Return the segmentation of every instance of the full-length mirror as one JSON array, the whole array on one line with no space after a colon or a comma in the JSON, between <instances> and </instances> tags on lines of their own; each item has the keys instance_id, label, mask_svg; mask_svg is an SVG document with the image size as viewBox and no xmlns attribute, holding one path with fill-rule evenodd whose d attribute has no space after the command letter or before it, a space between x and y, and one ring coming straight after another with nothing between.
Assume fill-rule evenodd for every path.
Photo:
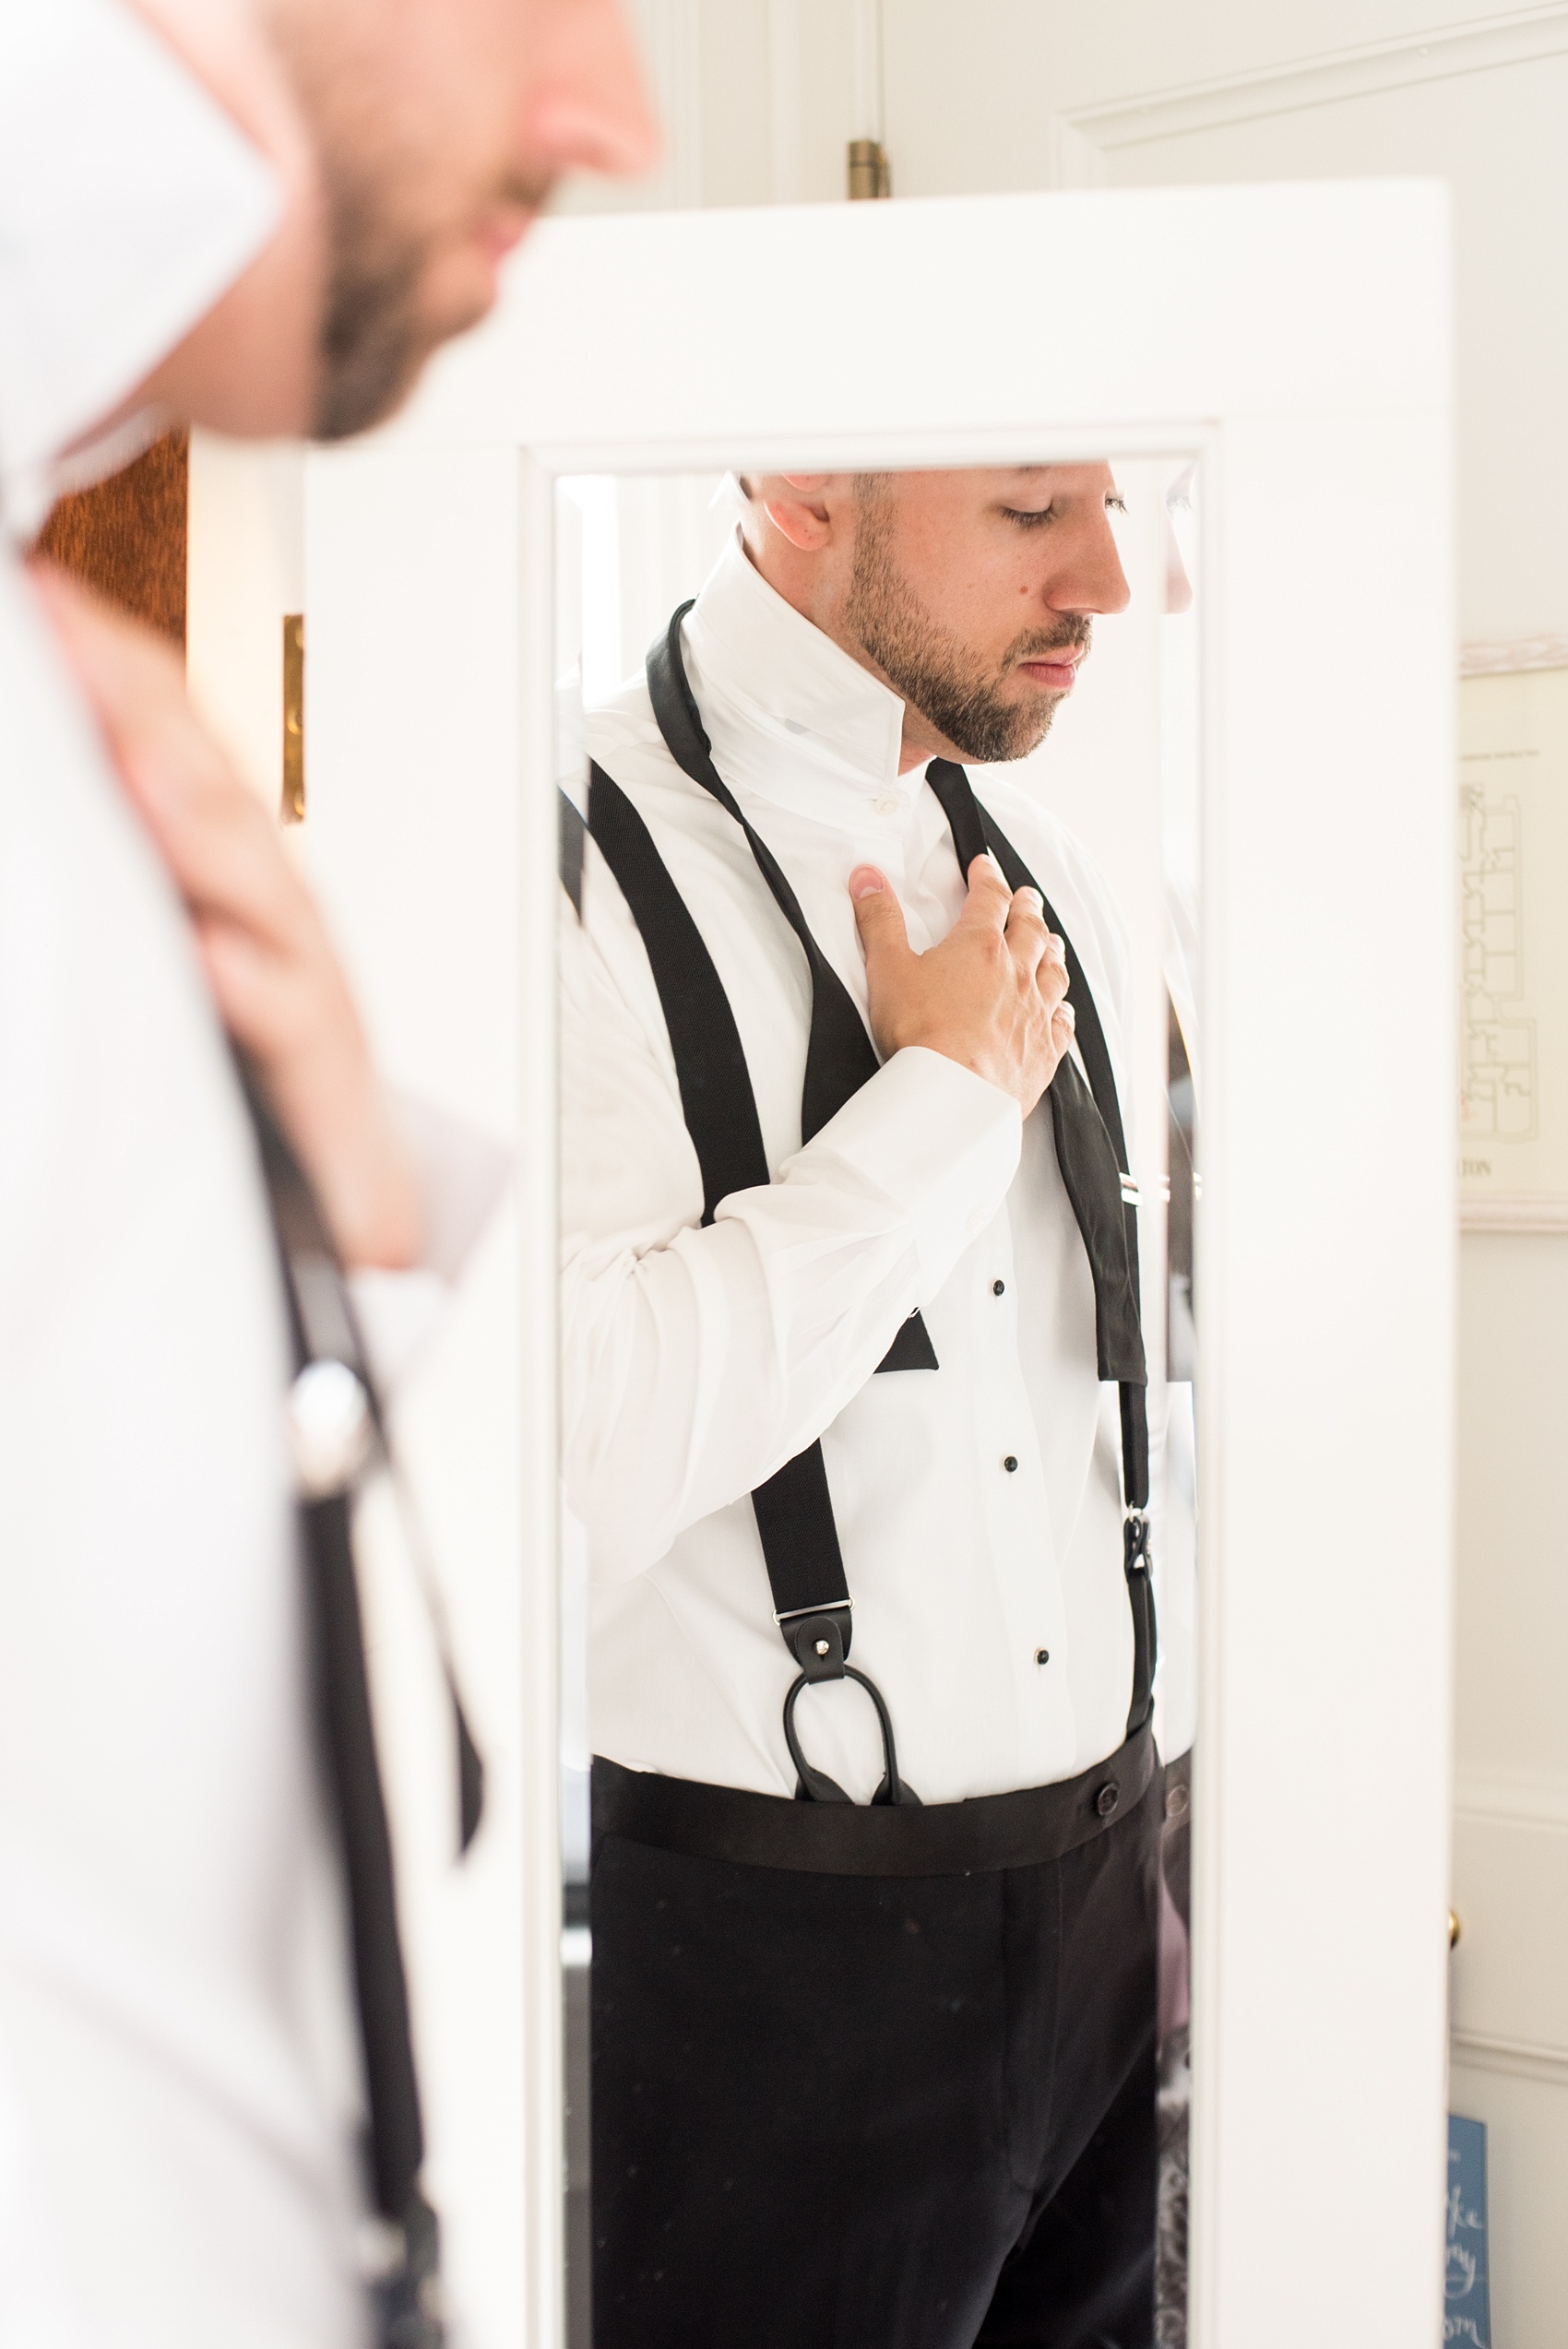
<instances>
[{"instance_id":1,"label":"full-length mirror","mask_svg":"<svg viewBox=\"0 0 1568 2349\"><path fill-rule=\"evenodd\" d=\"M494 1996L465 2006L487 2137L434 2110L432 2167L484 2142L469 2174L506 2227L506 2338L677 2343L1019 2341L1048 2306L1081 2337L1310 2349L1323 2313L1300 2283L1302 2228L1332 2181L1334 2285L1366 2349L1419 2349L1437 2326L1442 2285L1453 1092L1451 773L1443 211L1430 188L1360 186L1135 193L552 223L525 247L501 311L377 445L310 462L307 540L314 860L410 1079L469 1051L519 1166L510 1256L440 1396L451 1424L488 1426L520 1637L487 1643L493 1846L512 1887L486 1943ZM985 355L936 337L910 364L907 322L932 305L1006 322ZM390 861L418 877L429 952L367 908ZM1050 304L1017 302L1020 255L1058 255ZM472 1487L444 1438L455 1523Z\"/></svg>"},{"instance_id":2,"label":"full-length mirror","mask_svg":"<svg viewBox=\"0 0 1568 2349\"><path fill-rule=\"evenodd\" d=\"M1199 468L1181 449L1122 460L902 472L565 478L557 485L557 723L564 892L560 979L564 1880L570 2338L611 2349L707 2342L956 2349L1000 2341L1186 2342L1188 1888L1196 1525L1193 1346L1199 908Z\"/></svg>"}]
</instances>

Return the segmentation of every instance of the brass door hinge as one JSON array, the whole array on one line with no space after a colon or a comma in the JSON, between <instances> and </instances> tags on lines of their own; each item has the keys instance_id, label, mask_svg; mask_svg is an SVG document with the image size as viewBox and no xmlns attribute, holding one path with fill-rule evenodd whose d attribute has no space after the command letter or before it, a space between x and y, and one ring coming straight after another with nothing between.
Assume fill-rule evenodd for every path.
<instances>
[{"instance_id":1,"label":"brass door hinge","mask_svg":"<svg viewBox=\"0 0 1568 2349\"><path fill-rule=\"evenodd\" d=\"M885 148L879 139L857 138L848 144L848 193L850 200L888 198L891 193L890 168Z\"/></svg>"},{"instance_id":2,"label":"brass door hinge","mask_svg":"<svg viewBox=\"0 0 1568 2349\"><path fill-rule=\"evenodd\" d=\"M281 820L285 825L302 822L305 814L303 716L303 617L296 613L283 617L283 709Z\"/></svg>"}]
</instances>

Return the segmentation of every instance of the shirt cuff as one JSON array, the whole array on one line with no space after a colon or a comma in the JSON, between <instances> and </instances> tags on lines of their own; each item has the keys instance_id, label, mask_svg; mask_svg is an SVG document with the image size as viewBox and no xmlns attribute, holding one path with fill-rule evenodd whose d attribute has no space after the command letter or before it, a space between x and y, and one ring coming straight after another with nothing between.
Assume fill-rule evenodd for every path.
<instances>
[{"instance_id":1,"label":"shirt cuff","mask_svg":"<svg viewBox=\"0 0 1568 2349\"><path fill-rule=\"evenodd\" d=\"M415 1096L389 1088L391 1107L413 1165L420 1195L422 1236L418 1269L455 1285L498 1203L512 1171L511 1152L498 1141Z\"/></svg>"},{"instance_id":2,"label":"shirt cuff","mask_svg":"<svg viewBox=\"0 0 1568 2349\"><path fill-rule=\"evenodd\" d=\"M1016 1174L1020 1157L1022 1120L1016 1100L956 1062L926 1048L913 1047L897 1051L805 1146L814 1157L827 1151L895 1205L912 1225L919 1263L919 1303L924 1305L942 1287L959 1257L997 1214Z\"/></svg>"},{"instance_id":3,"label":"shirt cuff","mask_svg":"<svg viewBox=\"0 0 1568 2349\"><path fill-rule=\"evenodd\" d=\"M372 1370L381 1389L389 1394L407 1378L445 1323L454 1289L506 1185L511 1170L511 1154L494 1140L417 1097L391 1090L391 1105L414 1166L422 1209L422 1244L419 1264L403 1272L364 1268L351 1274L350 1285Z\"/></svg>"}]
</instances>

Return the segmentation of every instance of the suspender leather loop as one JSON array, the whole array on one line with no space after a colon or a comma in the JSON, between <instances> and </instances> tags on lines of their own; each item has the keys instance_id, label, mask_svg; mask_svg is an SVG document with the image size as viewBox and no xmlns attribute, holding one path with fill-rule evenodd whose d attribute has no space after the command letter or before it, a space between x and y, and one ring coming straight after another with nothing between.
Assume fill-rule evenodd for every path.
<instances>
[{"instance_id":1,"label":"suspender leather loop","mask_svg":"<svg viewBox=\"0 0 1568 2349\"><path fill-rule=\"evenodd\" d=\"M798 1799L848 1804L852 1800L837 1782L807 1762L801 1746L795 1721L796 1705L802 1691L817 1677L803 1668L786 1696L783 1719L786 1742L798 1776ZM893 1726L886 1704L875 1684L862 1672L847 1665L837 1677L851 1679L866 1691L875 1708L882 1738L885 1760L884 1774L872 1799L873 1808L891 1805L920 1806L920 1798L898 1775Z\"/></svg>"},{"instance_id":2,"label":"suspender leather loop","mask_svg":"<svg viewBox=\"0 0 1568 2349\"><path fill-rule=\"evenodd\" d=\"M1129 1509L1124 1521L1124 1571L1134 1627L1134 1653L1132 1701L1129 1714L1129 1736L1144 1726L1152 1713L1152 1683L1157 1654L1157 1639L1147 1517L1142 1510Z\"/></svg>"},{"instance_id":3,"label":"suspender leather loop","mask_svg":"<svg viewBox=\"0 0 1568 2349\"><path fill-rule=\"evenodd\" d=\"M774 1616L786 1643L799 1661L802 1679L808 1682L844 1678L851 1625L852 1605L848 1601L843 1607L827 1609L806 1609L793 1615Z\"/></svg>"}]
</instances>

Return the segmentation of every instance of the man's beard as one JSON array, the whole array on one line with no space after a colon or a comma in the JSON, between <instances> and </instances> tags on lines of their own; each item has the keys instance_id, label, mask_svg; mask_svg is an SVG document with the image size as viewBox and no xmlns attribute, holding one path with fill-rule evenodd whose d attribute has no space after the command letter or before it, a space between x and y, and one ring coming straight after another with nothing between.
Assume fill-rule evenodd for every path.
<instances>
[{"instance_id":1,"label":"man's beard","mask_svg":"<svg viewBox=\"0 0 1568 2349\"><path fill-rule=\"evenodd\" d=\"M422 306L427 279L443 242L457 232L450 209L441 207L441 172L415 138L398 135L396 106L382 101L375 86L374 61L334 42L329 16L317 16L313 0L274 0L270 12L276 48L309 130L326 199L327 277L318 341L318 381L311 435L325 442L344 439L382 421L398 407L438 344L477 321L477 316L432 319ZM514 174L489 190L477 185L465 192L471 209L488 202L532 213L541 209L551 192L549 178Z\"/></svg>"},{"instance_id":2,"label":"man's beard","mask_svg":"<svg viewBox=\"0 0 1568 2349\"><path fill-rule=\"evenodd\" d=\"M413 383L433 345L417 314L418 291L425 262L424 245L411 236L389 234L370 192L358 186L337 160L325 163L328 197L329 267L318 346L319 373L312 433L318 441L337 441L362 432L392 413Z\"/></svg>"},{"instance_id":3,"label":"man's beard","mask_svg":"<svg viewBox=\"0 0 1568 2349\"><path fill-rule=\"evenodd\" d=\"M399 406L434 350L450 336L476 323L478 316L433 322L421 313L421 291L439 235L398 224L398 205L390 194L401 175L386 162L378 172L362 172L340 156L327 160L330 266L319 341L319 378L312 435L320 441L340 441L383 421ZM511 181L496 196L529 213L540 210L551 194L550 183Z\"/></svg>"},{"instance_id":4,"label":"man's beard","mask_svg":"<svg viewBox=\"0 0 1568 2349\"><path fill-rule=\"evenodd\" d=\"M923 605L892 561L889 498L883 481L862 484L849 588L845 610L846 623L899 694L967 759L984 764L1009 762L1025 756L1043 741L1063 694L1051 694L1018 702L1004 699L1002 682L1019 662L1089 646L1092 626L1087 617L1066 614L1051 627L1023 630L995 664L987 664Z\"/></svg>"}]
</instances>

